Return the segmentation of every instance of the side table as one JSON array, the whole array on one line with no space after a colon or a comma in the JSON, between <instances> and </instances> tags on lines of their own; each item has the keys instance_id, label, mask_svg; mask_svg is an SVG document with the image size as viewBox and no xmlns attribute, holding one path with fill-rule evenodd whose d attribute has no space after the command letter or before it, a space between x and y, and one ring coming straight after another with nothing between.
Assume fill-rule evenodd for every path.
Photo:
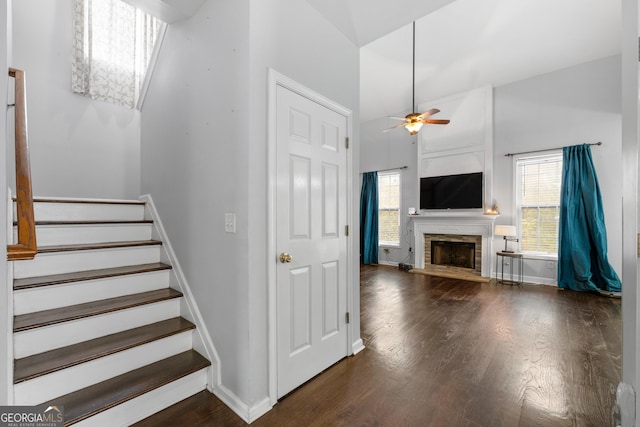
<instances>
[{"instance_id":1,"label":"side table","mask_svg":"<svg viewBox=\"0 0 640 427\"><path fill-rule=\"evenodd\" d=\"M511 284L523 284L523 253L507 252L496 252L496 279L498 283ZM505 281L504 277L505 259L510 259L509 268L509 280ZM517 280L514 280L514 265L517 261L518 266L517 271ZM500 264L500 279L498 279L498 267Z\"/></svg>"}]
</instances>

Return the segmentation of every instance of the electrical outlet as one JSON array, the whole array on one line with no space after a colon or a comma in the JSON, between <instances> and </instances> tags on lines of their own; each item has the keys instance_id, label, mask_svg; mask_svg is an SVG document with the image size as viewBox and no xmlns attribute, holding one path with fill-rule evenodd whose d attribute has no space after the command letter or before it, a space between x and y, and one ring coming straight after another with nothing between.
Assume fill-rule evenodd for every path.
<instances>
[{"instance_id":1,"label":"electrical outlet","mask_svg":"<svg viewBox=\"0 0 640 427\"><path fill-rule=\"evenodd\" d=\"M556 268L556 263L553 261L548 261L547 264L547 268L551 270Z\"/></svg>"},{"instance_id":2,"label":"electrical outlet","mask_svg":"<svg viewBox=\"0 0 640 427\"><path fill-rule=\"evenodd\" d=\"M412 247L409 247L409 248L408 252L411 253L413 252Z\"/></svg>"},{"instance_id":3,"label":"electrical outlet","mask_svg":"<svg viewBox=\"0 0 640 427\"><path fill-rule=\"evenodd\" d=\"M225 232L230 233L235 233L236 231L236 215L233 213L225 213Z\"/></svg>"}]
</instances>

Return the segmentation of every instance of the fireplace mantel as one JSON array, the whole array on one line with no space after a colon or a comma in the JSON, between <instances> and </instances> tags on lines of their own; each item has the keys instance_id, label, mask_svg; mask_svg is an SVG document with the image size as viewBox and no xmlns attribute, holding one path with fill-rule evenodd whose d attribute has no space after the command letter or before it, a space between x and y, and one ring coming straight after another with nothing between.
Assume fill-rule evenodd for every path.
<instances>
[{"instance_id":1,"label":"fireplace mantel","mask_svg":"<svg viewBox=\"0 0 640 427\"><path fill-rule=\"evenodd\" d=\"M493 251L493 228L495 220L498 215L488 215L481 212L467 211L459 212L446 211L442 212L430 212L417 215L408 215L413 222L415 249L415 268L425 269L424 258L424 234L478 235L482 237L482 258L481 275L484 277L491 277L491 262Z\"/></svg>"}]
</instances>

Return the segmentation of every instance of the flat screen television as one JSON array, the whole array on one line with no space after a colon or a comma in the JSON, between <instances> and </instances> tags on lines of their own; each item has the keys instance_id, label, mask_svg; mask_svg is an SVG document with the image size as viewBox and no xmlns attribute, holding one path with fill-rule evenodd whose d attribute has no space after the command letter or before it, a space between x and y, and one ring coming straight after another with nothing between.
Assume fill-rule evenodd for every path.
<instances>
[{"instance_id":1,"label":"flat screen television","mask_svg":"<svg viewBox=\"0 0 640 427\"><path fill-rule=\"evenodd\" d=\"M483 172L421 178L420 183L420 209L468 209L483 208Z\"/></svg>"}]
</instances>

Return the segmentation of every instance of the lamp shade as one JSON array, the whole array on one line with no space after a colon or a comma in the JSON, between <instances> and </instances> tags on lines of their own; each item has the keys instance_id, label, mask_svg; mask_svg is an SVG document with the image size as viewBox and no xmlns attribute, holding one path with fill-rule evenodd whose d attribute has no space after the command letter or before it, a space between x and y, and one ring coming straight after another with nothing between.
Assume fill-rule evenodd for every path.
<instances>
[{"instance_id":1,"label":"lamp shade","mask_svg":"<svg viewBox=\"0 0 640 427\"><path fill-rule=\"evenodd\" d=\"M507 225L495 225L495 234L503 236L512 237L516 236L516 228L515 226Z\"/></svg>"}]
</instances>

